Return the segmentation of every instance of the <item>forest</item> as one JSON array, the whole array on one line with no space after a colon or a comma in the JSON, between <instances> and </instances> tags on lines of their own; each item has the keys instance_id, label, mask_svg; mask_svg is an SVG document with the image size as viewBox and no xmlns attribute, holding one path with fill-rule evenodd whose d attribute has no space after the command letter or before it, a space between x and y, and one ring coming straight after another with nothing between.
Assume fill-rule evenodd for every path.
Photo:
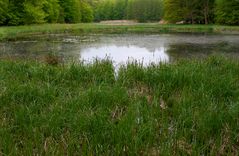
<instances>
[{"instance_id":1,"label":"forest","mask_svg":"<svg viewBox=\"0 0 239 156\"><path fill-rule=\"evenodd\" d=\"M239 25L239 0L0 0L0 25L10 26L11 25L23 25L47 23L80 23L97 22L105 20L136 20L139 22L156 22L163 20L169 23L174 23L181 22L189 24L211 24L234 25Z\"/></svg>"}]
</instances>

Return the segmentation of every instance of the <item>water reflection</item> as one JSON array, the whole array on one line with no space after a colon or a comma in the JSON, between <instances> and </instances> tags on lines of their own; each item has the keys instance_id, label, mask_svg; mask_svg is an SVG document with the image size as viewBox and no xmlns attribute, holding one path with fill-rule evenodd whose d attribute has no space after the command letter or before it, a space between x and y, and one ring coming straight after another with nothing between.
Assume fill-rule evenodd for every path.
<instances>
[{"instance_id":1,"label":"water reflection","mask_svg":"<svg viewBox=\"0 0 239 156\"><path fill-rule=\"evenodd\" d=\"M136 60L146 65L152 62L156 63L159 62L171 62L183 58L200 58L207 57L208 55L221 53L228 56L239 58L239 35L216 35L194 34L164 34L154 35L132 34L124 34L118 35L100 35L78 36L61 35L39 36L34 36L30 38L18 41L0 42L0 57L6 55L11 56L36 58L49 53L53 53L57 55L61 55L65 58L70 58L76 60L83 59L89 61L95 58L103 59L107 56L114 60L115 65L124 63L128 61Z\"/></svg>"},{"instance_id":2,"label":"water reflection","mask_svg":"<svg viewBox=\"0 0 239 156\"><path fill-rule=\"evenodd\" d=\"M166 52L165 48L164 47L160 47L151 52L146 48L143 48L135 46L124 46L108 45L110 46L97 47L99 48L93 47L84 49L81 51L80 58L82 60L86 60L87 62L91 62L95 59L102 59L106 58L106 57L111 59L115 65L124 64L128 62L132 62L136 61L140 63L145 66L146 66L152 63L164 62L168 62L169 60L169 56Z\"/></svg>"}]
</instances>

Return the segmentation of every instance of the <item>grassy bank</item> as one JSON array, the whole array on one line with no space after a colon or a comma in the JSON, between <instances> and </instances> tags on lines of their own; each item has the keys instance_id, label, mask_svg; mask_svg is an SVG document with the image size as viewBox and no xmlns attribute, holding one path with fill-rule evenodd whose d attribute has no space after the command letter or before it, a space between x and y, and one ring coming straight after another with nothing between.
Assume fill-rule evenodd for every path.
<instances>
[{"instance_id":1,"label":"grassy bank","mask_svg":"<svg viewBox=\"0 0 239 156\"><path fill-rule=\"evenodd\" d=\"M164 65L153 65L147 68L143 68L136 64L130 64L120 69L117 79L115 79L113 66L110 61L95 62L91 65L76 64L52 66L36 62L10 61L0 60L0 155L132 155L238 155L239 145L239 62L213 56L207 59L199 61L181 61L176 64Z\"/></svg>"},{"instance_id":2,"label":"grassy bank","mask_svg":"<svg viewBox=\"0 0 239 156\"><path fill-rule=\"evenodd\" d=\"M162 25L155 23L140 24L124 25L115 25L99 24L93 23L91 24L50 24L38 25L28 26L6 27L0 27L0 40L7 39L13 39L19 37L24 37L32 35L42 34L61 33L70 33L79 35L86 33L210 33L233 34L239 34L239 26L228 26L206 25Z\"/></svg>"}]
</instances>

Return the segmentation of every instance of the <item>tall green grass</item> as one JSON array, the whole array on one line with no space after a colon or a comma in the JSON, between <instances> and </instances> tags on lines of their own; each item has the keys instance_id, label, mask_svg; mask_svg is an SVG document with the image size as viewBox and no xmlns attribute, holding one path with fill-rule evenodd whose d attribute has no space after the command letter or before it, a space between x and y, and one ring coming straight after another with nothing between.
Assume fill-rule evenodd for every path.
<instances>
[{"instance_id":1,"label":"tall green grass","mask_svg":"<svg viewBox=\"0 0 239 156\"><path fill-rule=\"evenodd\" d=\"M161 25L157 23L145 23L129 25L108 25L104 24L94 23L86 24L82 23L80 24L48 24L38 25L22 26L0 27L0 40L10 40L18 38L27 37L34 35L45 34L54 34L58 33L73 34L78 35L90 33L208 33L235 34L239 34L239 26L230 26L208 25Z\"/></svg>"},{"instance_id":2,"label":"tall green grass","mask_svg":"<svg viewBox=\"0 0 239 156\"><path fill-rule=\"evenodd\" d=\"M173 64L152 65L146 68L134 63L121 67L116 78L112 64L109 60L97 61L93 64L85 65L81 63L54 66L32 61L0 61L0 155L238 155L239 145L239 62L230 59L213 56L205 60L183 61Z\"/></svg>"}]
</instances>

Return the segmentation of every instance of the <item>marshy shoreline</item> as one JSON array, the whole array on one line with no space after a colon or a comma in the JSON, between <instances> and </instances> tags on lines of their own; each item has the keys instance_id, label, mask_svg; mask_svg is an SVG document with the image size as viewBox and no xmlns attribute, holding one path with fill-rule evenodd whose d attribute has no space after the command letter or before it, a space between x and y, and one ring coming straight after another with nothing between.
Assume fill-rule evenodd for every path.
<instances>
[{"instance_id":1,"label":"marshy shoreline","mask_svg":"<svg viewBox=\"0 0 239 156\"><path fill-rule=\"evenodd\" d=\"M81 23L79 24L50 24L34 25L18 26L4 27L0 27L0 40L14 40L19 38L23 38L36 35L47 34L72 34L76 35L91 34L105 34L128 33L144 33L148 34L153 33L153 34L162 33L197 33L230 34L239 35L239 26L232 26L210 25L178 25L168 24L164 25L157 23L138 23L127 25L124 24L120 25L113 25L98 23Z\"/></svg>"}]
</instances>

